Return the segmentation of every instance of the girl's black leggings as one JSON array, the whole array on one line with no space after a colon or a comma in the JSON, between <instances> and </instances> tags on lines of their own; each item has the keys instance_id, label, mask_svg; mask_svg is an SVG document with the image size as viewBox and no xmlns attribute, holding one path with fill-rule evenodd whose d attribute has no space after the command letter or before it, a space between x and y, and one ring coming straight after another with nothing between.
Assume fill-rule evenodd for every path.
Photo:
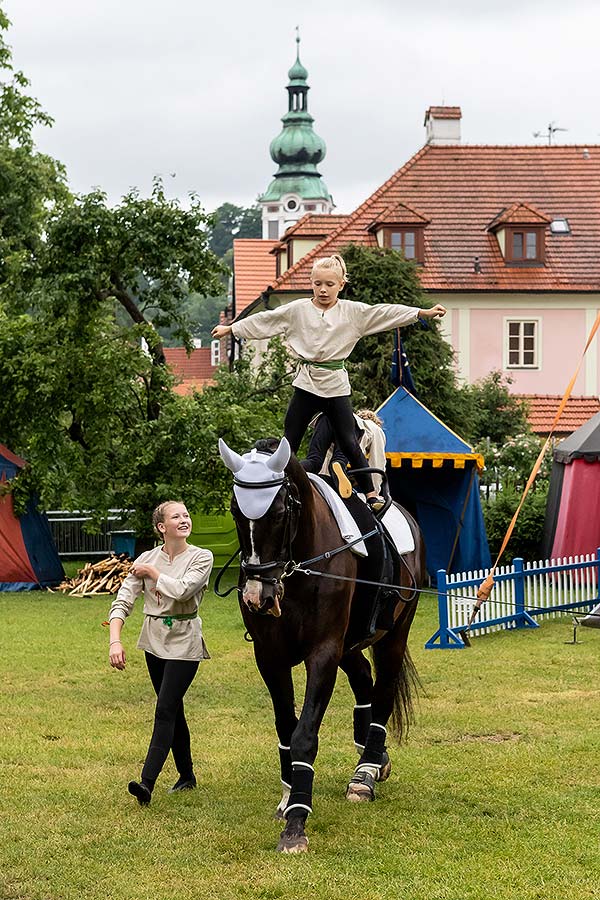
<instances>
[{"instance_id":1,"label":"girl's black leggings","mask_svg":"<svg viewBox=\"0 0 600 900\"><path fill-rule=\"evenodd\" d=\"M153 732L142 772L142 778L153 783L160 773L170 750L172 750L176 768L181 777L188 779L193 772L190 742L190 734L184 712L183 698L198 669L199 661L161 659L145 651L146 663L157 698Z\"/></svg>"},{"instance_id":2,"label":"girl's black leggings","mask_svg":"<svg viewBox=\"0 0 600 900\"><path fill-rule=\"evenodd\" d=\"M295 387L286 415L284 425L284 433L290 444L293 452L297 453L302 439L311 420L318 411L326 414L332 427L336 444L349 461L352 468L361 468L369 466L359 445L355 431L355 423L350 396L322 397ZM357 484L365 494L374 490L370 473L356 475ZM306 467L311 472L310 461Z\"/></svg>"}]
</instances>

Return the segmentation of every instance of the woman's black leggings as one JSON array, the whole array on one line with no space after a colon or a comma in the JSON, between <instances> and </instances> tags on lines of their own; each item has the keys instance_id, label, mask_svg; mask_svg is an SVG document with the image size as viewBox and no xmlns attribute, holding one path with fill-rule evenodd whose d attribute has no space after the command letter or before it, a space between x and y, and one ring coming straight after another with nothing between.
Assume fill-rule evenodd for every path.
<instances>
[{"instance_id":1,"label":"woman's black leggings","mask_svg":"<svg viewBox=\"0 0 600 900\"><path fill-rule=\"evenodd\" d=\"M295 387L286 415L284 425L284 433L290 444L293 452L297 453L309 423L318 411L326 414L332 427L336 444L349 461L352 468L363 468L369 465L359 445L355 432L355 423L350 396L322 397ZM355 476L359 486L365 494L373 491L372 477L367 473ZM311 472L310 463L307 467Z\"/></svg>"},{"instance_id":2,"label":"woman's black leggings","mask_svg":"<svg viewBox=\"0 0 600 900\"><path fill-rule=\"evenodd\" d=\"M193 772L190 742L190 734L184 712L183 698L198 669L199 661L161 659L146 651L145 656L151 680L157 696L153 733L142 772L142 779L154 783L160 773L170 750L172 750L176 768L181 777L190 778Z\"/></svg>"}]
</instances>

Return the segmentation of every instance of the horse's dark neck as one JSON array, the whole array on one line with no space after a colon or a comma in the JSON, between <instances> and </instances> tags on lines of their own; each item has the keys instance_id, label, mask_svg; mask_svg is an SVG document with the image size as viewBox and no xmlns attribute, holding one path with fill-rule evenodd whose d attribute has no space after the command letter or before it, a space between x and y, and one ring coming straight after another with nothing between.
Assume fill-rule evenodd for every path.
<instances>
[{"instance_id":1,"label":"horse's dark neck","mask_svg":"<svg viewBox=\"0 0 600 900\"><path fill-rule=\"evenodd\" d=\"M316 534L315 496L313 487L304 469L293 454L286 468L286 472L296 487L301 505L300 520L299 525L293 545L294 555L298 558L310 554Z\"/></svg>"}]
</instances>

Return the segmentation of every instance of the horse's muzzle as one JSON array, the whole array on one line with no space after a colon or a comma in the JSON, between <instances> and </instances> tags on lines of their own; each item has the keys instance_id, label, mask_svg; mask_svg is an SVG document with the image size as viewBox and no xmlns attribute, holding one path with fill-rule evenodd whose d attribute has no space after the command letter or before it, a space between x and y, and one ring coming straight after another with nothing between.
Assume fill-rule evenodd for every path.
<instances>
[{"instance_id":1,"label":"horse's muzzle","mask_svg":"<svg viewBox=\"0 0 600 900\"><path fill-rule=\"evenodd\" d=\"M283 596L284 588L281 581L267 583L257 579L248 579L242 591L242 600L251 611L263 615L272 615L276 617L281 616L281 609L280 602Z\"/></svg>"}]
</instances>

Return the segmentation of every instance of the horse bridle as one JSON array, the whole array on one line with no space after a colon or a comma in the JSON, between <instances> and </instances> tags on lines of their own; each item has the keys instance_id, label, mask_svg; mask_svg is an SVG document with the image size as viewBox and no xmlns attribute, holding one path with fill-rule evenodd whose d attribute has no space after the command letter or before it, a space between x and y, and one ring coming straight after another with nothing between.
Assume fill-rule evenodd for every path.
<instances>
[{"instance_id":1,"label":"horse bridle","mask_svg":"<svg viewBox=\"0 0 600 900\"><path fill-rule=\"evenodd\" d=\"M287 544L287 559L282 558L265 563L256 564L250 563L242 557L240 565L247 579L274 585L280 585L283 579L293 572L296 565L292 556L292 544L297 532L301 501L292 488L292 481L285 475L279 479L260 482L247 482L238 480L234 476L234 486L250 489L271 488L275 486L284 486L286 490L284 535L280 552L282 557ZM263 574L276 568L283 568L280 578L268 577Z\"/></svg>"}]
</instances>

